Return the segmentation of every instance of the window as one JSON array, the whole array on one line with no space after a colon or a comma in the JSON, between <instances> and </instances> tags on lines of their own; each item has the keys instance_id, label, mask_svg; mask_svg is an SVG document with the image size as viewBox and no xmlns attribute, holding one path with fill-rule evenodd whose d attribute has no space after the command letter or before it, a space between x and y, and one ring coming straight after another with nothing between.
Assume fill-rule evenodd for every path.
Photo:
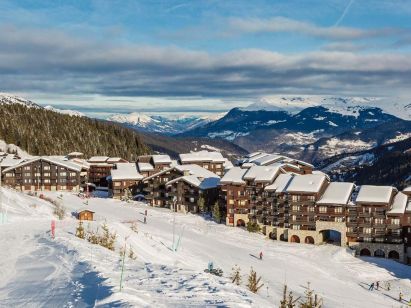
<instances>
[{"instance_id":1,"label":"window","mask_svg":"<svg viewBox=\"0 0 411 308\"><path fill-rule=\"evenodd\" d=\"M372 232L372 228L363 228L363 233L366 234L371 234Z\"/></svg>"},{"instance_id":2,"label":"window","mask_svg":"<svg viewBox=\"0 0 411 308\"><path fill-rule=\"evenodd\" d=\"M314 212L315 211L315 207L313 206L309 206L308 208L308 212Z\"/></svg>"},{"instance_id":3,"label":"window","mask_svg":"<svg viewBox=\"0 0 411 308\"><path fill-rule=\"evenodd\" d=\"M63 178L59 179L59 182L62 183L66 183L67 181L67 179Z\"/></svg>"},{"instance_id":4,"label":"window","mask_svg":"<svg viewBox=\"0 0 411 308\"><path fill-rule=\"evenodd\" d=\"M300 201L300 196L298 195L292 195L292 201L297 202L295 201Z\"/></svg>"},{"instance_id":5,"label":"window","mask_svg":"<svg viewBox=\"0 0 411 308\"><path fill-rule=\"evenodd\" d=\"M31 179L24 179L24 183L28 183L27 184L31 183Z\"/></svg>"},{"instance_id":6,"label":"window","mask_svg":"<svg viewBox=\"0 0 411 308\"><path fill-rule=\"evenodd\" d=\"M229 199L228 203L229 205L233 205L234 204L234 200L233 199Z\"/></svg>"},{"instance_id":7,"label":"window","mask_svg":"<svg viewBox=\"0 0 411 308\"><path fill-rule=\"evenodd\" d=\"M195 201L193 197L189 197L191 198L189 199L191 203L195 203L193 202Z\"/></svg>"},{"instance_id":8,"label":"window","mask_svg":"<svg viewBox=\"0 0 411 308\"><path fill-rule=\"evenodd\" d=\"M24 176L29 177L31 176L31 173L24 173Z\"/></svg>"},{"instance_id":9,"label":"window","mask_svg":"<svg viewBox=\"0 0 411 308\"><path fill-rule=\"evenodd\" d=\"M363 241L364 239L364 242L372 242L372 238L370 237L364 237Z\"/></svg>"},{"instance_id":10,"label":"window","mask_svg":"<svg viewBox=\"0 0 411 308\"><path fill-rule=\"evenodd\" d=\"M343 211L342 207L335 207L334 210L335 213L342 213L343 212L342 209Z\"/></svg>"},{"instance_id":11,"label":"window","mask_svg":"<svg viewBox=\"0 0 411 308\"><path fill-rule=\"evenodd\" d=\"M6 173L6 177L13 177L13 173Z\"/></svg>"},{"instance_id":12,"label":"window","mask_svg":"<svg viewBox=\"0 0 411 308\"><path fill-rule=\"evenodd\" d=\"M374 218L374 223L377 224L384 224L384 219L380 218L376 218L375 220Z\"/></svg>"},{"instance_id":13,"label":"window","mask_svg":"<svg viewBox=\"0 0 411 308\"><path fill-rule=\"evenodd\" d=\"M44 183L50 183L50 179L44 179Z\"/></svg>"},{"instance_id":14,"label":"window","mask_svg":"<svg viewBox=\"0 0 411 308\"><path fill-rule=\"evenodd\" d=\"M77 174L75 172L71 172L70 175L70 176L75 177Z\"/></svg>"},{"instance_id":15,"label":"window","mask_svg":"<svg viewBox=\"0 0 411 308\"><path fill-rule=\"evenodd\" d=\"M307 200L310 201L315 201L315 196L307 196Z\"/></svg>"},{"instance_id":16,"label":"window","mask_svg":"<svg viewBox=\"0 0 411 308\"><path fill-rule=\"evenodd\" d=\"M59 175L63 177L67 176L67 173L65 172L60 172L60 174Z\"/></svg>"},{"instance_id":17,"label":"window","mask_svg":"<svg viewBox=\"0 0 411 308\"><path fill-rule=\"evenodd\" d=\"M300 211L300 206L296 205L293 205L292 208L293 211Z\"/></svg>"},{"instance_id":18,"label":"window","mask_svg":"<svg viewBox=\"0 0 411 308\"><path fill-rule=\"evenodd\" d=\"M43 166L43 170L50 170L50 166Z\"/></svg>"},{"instance_id":19,"label":"window","mask_svg":"<svg viewBox=\"0 0 411 308\"><path fill-rule=\"evenodd\" d=\"M335 222L343 222L343 217L335 217Z\"/></svg>"},{"instance_id":20,"label":"window","mask_svg":"<svg viewBox=\"0 0 411 308\"><path fill-rule=\"evenodd\" d=\"M40 177L42 175L40 173L36 172L35 175L36 177Z\"/></svg>"},{"instance_id":21,"label":"window","mask_svg":"<svg viewBox=\"0 0 411 308\"><path fill-rule=\"evenodd\" d=\"M47 172L43 174L45 177L50 177L50 173L48 172Z\"/></svg>"},{"instance_id":22,"label":"window","mask_svg":"<svg viewBox=\"0 0 411 308\"><path fill-rule=\"evenodd\" d=\"M206 169L209 169L209 166L207 165L202 166Z\"/></svg>"},{"instance_id":23,"label":"window","mask_svg":"<svg viewBox=\"0 0 411 308\"><path fill-rule=\"evenodd\" d=\"M246 200L240 200L239 203L239 205L245 206L246 204Z\"/></svg>"},{"instance_id":24,"label":"window","mask_svg":"<svg viewBox=\"0 0 411 308\"><path fill-rule=\"evenodd\" d=\"M293 225L292 228L294 230L300 230L300 225Z\"/></svg>"},{"instance_id":25,"label":"window","mask_svg":"<svg viewBox=\"0 0 411 308\"><path fill-rule=\"evenodd\" d=\"M322 213L327 213L327 207L325 206L320 206L319 208L319 212Z\"/></svg>"},{"instance_id":26,"label":"window","mask_svg":"<svg viewBox=\"0 0 411 308\"><path fill-rule=\"evenodd\" d=\"M400 223L400 219L398 218L391 218L391 224L395 225L399 225Z\"/></svg>"}]
</instances>

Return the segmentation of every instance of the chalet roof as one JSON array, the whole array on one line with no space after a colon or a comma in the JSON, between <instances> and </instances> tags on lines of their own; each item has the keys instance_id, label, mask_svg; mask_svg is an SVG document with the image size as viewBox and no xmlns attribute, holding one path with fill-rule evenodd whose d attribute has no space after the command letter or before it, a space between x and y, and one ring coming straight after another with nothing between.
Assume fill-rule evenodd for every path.
<instances>
[{"instance_id":1,"label":"chalet roof","mask_svg":"<svg viewBox=\"0 0 411 308\"><path fill-rule=\"evenodd\" d=\"M54 164L64 167L70 170L77 171L79 171L78 172L82 170L82 167L80 165L67 160L62 160L61 158L50 156L42 156L40 157L36 157L29 160L24 161L16 165L10 166L12 167L7 168L3 171L4 173L14 169L20 167L27 165L39 160L43 160L48 162Z\"/></svg>"},{"instance_id":2,"label":"chalet roof","mask_svg":"<svg viewBox=\"0 0 411 308\"><path fill-rule=\"evenodd\" d=\"M140 172L148 171L152 171L154 170L154 166L149 163L138 162L138 168Z\"/></svg>"},{"instance_id":3,"label":"chalet roof","mask_svg":"<svg viewBox=\"0 0 411 308\"><path fill-rule=\"evenodd\" d=\"M404 214L405 211L408 203L408 196L405 194L401 192L397 193L392 204L391 209L386 213L391 214Z\"/></svg>"},{"instance_id":4,"label":"chalet roof","mask_svg":"<svg viewBox=\"0 0 411 308\"><path fill-rule=\"evenodd\" d=\"M192 175L205 178L210 177L218 178L220 177L216 174L202 167L195 164L189 164L185 165L179 165L172 167L182 172L187 171Z\"/></svg>"},{"instance_id":5,"label":"chalet roof","mask_svg":"<svg viewBox=\"0 0 411 308\"><path fill-rule=\"evenodd\" d=\"M120 157L109 157L106 162L109 163L116 163L125 162L125 160Z\"/></svg>"},{"instance_id":6,"label":"chalet roof","mask_svg":"<svg viewBox=\"0 0 411 308\"><path fill-rule=\"evenodd\" d=\"M250 163L246 162L247 163L244 163L240 166L244 169L247 169L253 167L251 166L255 166L255 164L254 163Z\"/></svg>"},{"instance_id":7,"label":"chalet roof","mask_svg":"<svg viewBox=\"0 0 411 308\"><path fill-rule=\"evenodd\" d=\"M85 155L81 152L79 152L73 151L75 152L68 153L67 156L80 156Z\"/></svg>"},{"instance_id":8,"label":"chalet roof","mask_svg":"<svg viewBox=\"0 0 411 308\"><path fill-rule=\"evenodd\" d=\"M137 171L137 167L135 163L119 163L117 164L116 165L116 169L112 169L111 172L111 176L112 180L139 180L143 179L143 176Z\"/></svg>"},{"instance_id":9,"label":"chalet roof","mask_svg":"<svg viewBox=\"0 0 411 308\"><path fill-rule=\"evenodd\" d=\"M327 187L321 199L317 201L317 204L338 205L347 205L350 200L351 195L355 187L354 183L342 182L331 182Z\"/></svg>"},{"instance_id":10,"label":"chalet roof","mask_svg":"<svg viewBox=\"0 0 411 308\"><path fill-rule=\"evenodd\" d=\"M86 160L78 158L75 158L68 160L73 163L77 164L83 168L86 169L90 169L90 165Z\"/></svg>"},{"instance_id":11,"label":"chalet roof","mask_svg":"<svg viewBox=\"0 0 411 308\"><path fill-rule=\"evenodd\" d=\"M269 182L271 183L278 175L282 169L278 166L254 166L249 169L248 170L243 177L243 179L247 180L251 180L257 182Z\"/></svg>"},{"instance_id":12,"label":"chalet roof","mask_svg":"<svg viewBox=\"0 0 411 308\"><path fill-rule=\"evenodd\" d=\"M1 167L5 168L13 166L19 164L25 160L23 159L16 159L14 155L13 154L9 154L1 160L0 165Z\"/></svg>"},{"instance_id":13,"label":"chalet roof","mask_svg":"<svg viewBox=\"0 0 411 308\"><path fill-rule=\"evenodd\" d=\"M187 176L183 176L172 180L167 183L166 185L170 185L176 182L181 181L185 181L185 182L201 189L206 189L215 188L219 185L220 181L220 178L213 177L205 178L200 178L194 175L189 175Z\"/></svg>"},{"instance_id":14,"label":"chalet roof","mask_svg":"<svg viewBox=\"0 0 411 308\"><path fill-rule=\"evenodd\" d=\"M356 200L357 203L368 203L385 204L389 204L393 193L396 189L394 187L390 186L380 186L366 185L362 185L359 192L357 197Z\"/></svg>"},{"instance_id":15,"label":"chalet roof","mask_svg":"<svg viewBox=\"0 0 411 308\"><path fill-rule=\"evenodd\" d=\"M322 186L326 180L326 176L325 175L317 174L306 174L304 175L295 175L289 185L288 184L287 192L292 192L313 193L319 193Z\"/></svg>"},{"instance_id":16,"label":"chalet roof","mask_svg":"<svg viewBox=\"0 0 411 308\"><path fill-rule=\"evenodd\" d=\"M220 152L213 152L205 150L201 150L203 151L194 152L179 154L180 161L183 163L187 163L191 162L202 161L219 162L224 163L226 160L222 155Z\"/></svg>"},{"instance_id":17,"label":"chalet roof","mask_svg":"<svg viewBox=\"0 0 411 308\"><path fill-rule=\"evenodd\" d=\"M245 184L245 180L244 182L243 177L245 175L248 170L249 169L245 169L238 167L233 167L225 173L220 182L222 184Z\"/></svg>"},{"instance_id":18,"label":"chalet roof","mask_svg":"<svg viewBox=\"0 0 411 308\"><path fill-rule=\"evenodd\" d=\"M287 158L285 156L274 154L268 154L268 155L261 157L255 160L253 160L254 163L258 165L266 165L277 162L282 161Z\"/></svg>"},{"instance_id":19,"label":"chalet roof","mask_svg":"<svg viewBox=\"0 0 411 308\"><path fill-rule=\"evenodd\" d=\"M89 164L90 163L100 163L98 162L102 163L107 162L107 160L110 158L107 156L94 156L88 159Z\"/></svg>"},{"instance_id":20,"label":"chalet roof","mask_svg":"<svg viewBox=\"0 0 411 308\"><path fill-rule=\"evenodd\" d=\"M405 188L403 190L404 193L411 194L411 186L409 186Z\"/></svg>"},{"instance_id":21,"label":"chalet roof","mask_svg":"<svg viewBox=\"0 0 411 308\"><path fill-rule=\"evenodd\" d=\"M268 156L270 154L265 153L261 153L261 152L253 156L248 158L245 162L246 162L250 163L260 159L261 158Z\"/></svg>"},{"instance_id":22,"label":"chalet roof","mask_svg":"<svg viewBox=\"0 0 411 308\"><path fill-rule=\"evenodd\" d=\"M83 212L89 212L94 214L95 212L91 210L82 208L79 209L75 211L79 214Z\"/></svg>"},{"instance_id":23,"label":"chalet roof","mask_svg":"<svg viewBox=\"0 0 411 308\"><path fill-rule=\"evenodd\" d=\"M274 191L277 193L285 193L289 184L294 176L294 175L290 173L287 173L283 174L279 174L278 176L272 184L265 187L265 190L268 191Z\"/></svg>"},{"instance_id":24,"label":"chalet roof","mask_svg":"<svg viewBox=\"0 0 411 308\"><path fill-rule=\"evenodd\" d=\"M261 152L254 152L250 153L245 156L246 158L250 158L255 156L261 154Z\"/></svg>"},{"instance_id":25,"label":"chalet roof","mask_svg":"<svg viewBox=\"0 0 411 308\"><path fill-rule=\"evenodd\" d=\"M152 155L153 163L156 164L171 164L172 162L172 161L169 155Z\"/></svg>"}]
</instances>

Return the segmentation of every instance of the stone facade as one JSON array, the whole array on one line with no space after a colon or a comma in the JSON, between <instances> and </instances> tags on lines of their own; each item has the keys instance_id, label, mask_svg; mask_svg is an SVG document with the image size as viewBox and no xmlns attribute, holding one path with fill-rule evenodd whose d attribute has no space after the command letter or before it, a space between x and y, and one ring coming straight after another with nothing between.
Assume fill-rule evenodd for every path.
<instances>
[{"instance_id":1,"label":"stone facade","mask_svg":"<svg viewBox=\"0 0 411 308\"><path fill-rule=\"evenodd\" d=\"M399 255L399 259L398 261L403 263L405 262L404 245L402 244L375 243L370 242L349 242L348 245L351 248L355 250L357 255L361 255L365 256L362 252L365 248L369 251L371 256L375 256L376 251L381 249L384 253L384 257L387 258L391 258L390 253L394 251L395 252Z\"/></svg>"}]
</instances>

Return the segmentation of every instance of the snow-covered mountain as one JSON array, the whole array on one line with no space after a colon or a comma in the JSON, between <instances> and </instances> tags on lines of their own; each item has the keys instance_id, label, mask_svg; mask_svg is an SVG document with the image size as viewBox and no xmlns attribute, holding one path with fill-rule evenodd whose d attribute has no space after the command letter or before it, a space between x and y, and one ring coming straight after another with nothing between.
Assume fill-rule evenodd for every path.
<instances>
[{"instance_id":1,"label":"snow-covered mountain","mask_svg":"<svg viewBox=\"0 0 411 308\"><path fill-rule=\"evenodd\" d=\"M336 154L364 150L405 138L411 134L411 106L404 101L394 103L390 105L383 103L383 99L375 98L346 98L313 96L311 97L282 97L266 98L245 108L235 108L229 111L223 118L186 132L182 136L190 136L226 139L250 151L257 151L280 152L314 162Z\"/></svg>"},{"instance_id":2,"label":"snow-covered mountain","mask_svg":"<svg viewBox=\"0 0 411 308\"><path fill-rule=\"evenodd\" d=\"M186 115L174 115L168 116L152 115L136 112L126 114L117 114L110 116L107 120L124 124L135 129L148 132L162 133L169 135L181 133L185 131L190 130L216 120L224 116L226 114L214 114L202 116Z\"/></svg>"},{"instance_id":3,"label":"snow-covered mountain","mask_svg":"<svg viewBox=\"0 0 411 308\"><path fill-rule=\"evenodd\" d=\"M380 108L384 112L405 120L411 120L411 100L407 98L397 97L398 98L374 97L345 97L323 96L268 96L262 98L257 102L253 103L248 106L240 109L247 111L265 110L268 111L284 111L293 114L297 113L309 107L321 106L332 112L344 115L350 115L357 116L360 110L366 109L370 107Z\"/></svg>"},{"instance_id":4,"label":"snow-covered mountain","mask_svg":"<svg viewBox=\"0 0 411 308\"><path fill-rule=\"evenodd\" d=\"M41 106L29 100L12 94L4 93L0 93L0 105L18 104L26 106L32 108L42 108Z\"/></svg>"}]
</instances>

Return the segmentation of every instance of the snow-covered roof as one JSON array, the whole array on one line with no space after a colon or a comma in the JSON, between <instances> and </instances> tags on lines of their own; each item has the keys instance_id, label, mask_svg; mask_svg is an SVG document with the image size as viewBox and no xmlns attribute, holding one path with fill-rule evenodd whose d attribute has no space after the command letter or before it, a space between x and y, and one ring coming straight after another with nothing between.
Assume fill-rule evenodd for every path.
<instances>
[{"instance_id":1,"label":"snow-covered roof","mask_svg":"<svg viewBox=\"0 0 411 308\"><path fill-rule=\"evenodd\" d=\"M143 177L137 170L136 164L134 163L119 163L117 164L116 165L116 169L112 169L111 172L111 176L112 180L139 180L143 179Z\"/></svg>"},{"instance_id":2,"label":"snow-covered roof","mask_svg":"<svg viewBox=\"0 0 411 308\"><path fill-rule=\"evenodd\" d=\"M68 160L73 163L77 164L83 168L86 169L90 169L90 165L86 160L78 158L75 158Z\"/></svg>"},{"instance_id":3,"label":"snow-covered roof","mask_svg":"<svg viewBox=\"0 0 411 308\"><path fill-rule=\"evenodd\" d=\"M253 156L247 159L245 162L253 162L261 158L268 156L270 154L264 153L260 153L258 154Z\"/></svg>"},{"instance_id":4,"label":"snow-covered roof","mask_svg":"<svg viewBox=\"0 0 411 308\"><path fill-rule=\"evenodd\" d=\"M108 158L106 162L109 163L118 163L124 161L122 158L118 157L112 157Z\"/></svg>"},{"instance_id":5,"label":"snow-covered roof","mask_svg":"<svg viewBox=\"0 0 411 308\"><path fill-rule=\"evenodd\" d=\"M254 163L250 163L246 162L248 163L243 163L241 166L241 168L246 169L253 167L251 166L255 166L255 164Z\"/></svg>"},{"instance_id":6,"label":"snow-covered roof","mask_svg":"<svg viewBox=\"0 0 411 308\"><path fill-rule=\"evenodd\" d=\"M170 164L172 163L171 159L169 155L153 155L152 157L154 165L155 164Z\"/></svg>"},{"instance_id":7,"label":"snow-covered roof","mask_svg":"<svg viewBox=\"0 0 411 308\"><path fill-rule=\"evenodd\" d=\"M294 175L290 173L287 173L283 174L279 174L278 176L272 184L265 187L265 190L268 191L274 191L277 193L285 193L288 186L292 179Z\"/></svg>"},{"instance_id":8,"label":"snow-covered roof","mask_svg":"<svg viewBox=\"0 0 411 308\"><path fill-rule=\"evenodd\" d=\"M314 193L318 193L326 180L326 176L319 174L307 174L303 175L298 175L294 176L292 180L287 189L287 192L293 192Z\"/></svg>"},{"instance_id":9,"label":"snow-covered roof","mask_svg":"<svg viewBox=\"0 0 411 308\"><path fill-rule=\"evenodd\" d=\"M224 163L224 169L227 170L233 168L234 166L232 162L230 160L226 159L226 161Z\"/></svg>"},{"instance_id":10,"label":"snow-covered roof","mask_svg":"<svg viewBox=\"0 0 411 308\"><path fill-rule=\"evenodd\" d=\"M80 156L85 155L81 152L77 152L76 151L72 152L66 155L69 156Z\"/></svg>"},{"instance_id":11,"label":"snow-covered roof","mask_svg":"<svg viewBox=\"0 0 411 308\"><path fill-rule=\"evenodd\" d=\"M219 162L224 163L226 160L222 155L220 152L214 152L203 150L202 151L194 152L179 154L180 161L183 163L195 162L200 161L204 161Z\"/></svg>"},{"instance_id":12,"label":"snow-covered roof","mask_svg":"<svg viewBox=\"0 0 411 308\"><path fill-rule=\"evenodd\" d=\"M182 172L187 172L191 175L195 175L195 176L204 178L211 177L218 178L220 177L216 174L202 167L195 164L189 164L185 165L179 165L172 167Z\"/></svg>"},{"instance_id":13,"label":"snow-covered roof","mask_svg":"<svg viewBox=\"0 0 411 308\"><path fill-rule=\"evenodd\" d=\"M40 157L36 157L29 160L24 161L16 165L10 166L12 167L7 168L3 171L4 173L14 169L20 167L27 165L39 160L43 160L48 162L54 164L64 167L70 170L78 171L82 171L82 167L80 165L67 160L63 160L57 157L49 156L42 156Z\"/></svg>"},{"instance_id":14,"label":"snow-covered roof","mask_svg":"<svg viewBox=\"0 0 411 308\"><path fill-rule=\"evenodd\" d=\"M347 205L350 200L350 198L355 186L353 183L343 182L331 182L327 187L321 199L317 201L317 204L328 204L343 205Z\"/></svg>"},{"instance_id":15,"label":"snow-covered roof","mask_svg":"<svg viewBox=\"0 0 411 308\"><path fill-rule=\"evenodd\" d=\"M261 152L254 152L250 153L245 156L246 158L250 158L255 156L261 154Z\"/></svg>"},{"instance_id":16,"label":"snow-covered roof","mask_svg":"<svg viewBox=\"0 0 411 308\"><path fill-rule=\"evenodd\" d=\"M396 189L394 187L390 186L380 186L366 185L362 185L360 188L356 201L358 203L368 203L385 204L389 204L393 193Z\"/></svg>"},{"instance_id":17,"label":"snow-covered roof","mask_svg":"<svg viewBox=\"0 0 411 308\"><path fill-rule=\"evenodd\" d=\"M106 162L109 158L108 156L94 156L88 159L89 164L90 163Z\"/></svg>"},{"instance_id":18,"label":"snow-covered roof","mask_svg":"<svg viewBox=\"0 0 411 308\"><path fill-rule=\"evenodd\" d=\"M186 175L188 176L183 176L172 180L167 183L166 185L170 185L176 182L180 181L184 181L192 185L201 189L206 189L215 188L219 185L220 181L220 178L213 177L205 178L198 178L197 176L193 175Z\"/></svg>"},{"instance_id":19,"label":"snow-covered roof","mask_svg":"<svg viewBox=\"0 0 411 308\"><path fill-rule=\"evenodd\" d=\"M258 182L267 182L271 183L277 176L280 172L281 168L277 166L254 166L249 169L243 177L243 179Z\"/></svg>"},{"instance_id":20,"label":"snow-covered roof","mask_svg":"<svg viewBox=\"0 0 411 308\"><path fill-rule=\"evenodd\" d=\"M149 163L139 162L138 163L138 168L140 172L148 171L152 171L154 170L154 166Z\"/></svg>"},{"instance_id":21,"label":"snow-covered roof","mask_svg":"<svg viewBox=\"0 0 411 308\"><path fill-rule=\"evenodd\" d=\"M405 188L403 190L404 193L411 194L411 186L409 186Z\"/></svg>"},{"instance_id":22,"label":"snow-covered roof","mask_svg":"<svg viewBox=\"0 0 411 308\"><path fill-rule=\"evenodd\" d=\"M261 157L255 160L253 160L254 163L258 165L266 165L274 163L286 159L286 157L281 155L273 154L268 154L268 155Z\"/></svg>"},{"instance_id":23,"label":"snow-covered roof","mask_svg":"<svg viewBox=\"0 0 411 308\"><path fill-rule=\"evenodd\" d=\"M392 204L391 209L386 213L391 214L404 214L405 211L408 203L408 196L405 194L401 192L397 193Z\"/></svg>"},{"instance_id":24,"label":"snow-covered roof","mask_svg":"<svg viewBox=\"0 0 411 308\"><path fill-rule=\"evenodd\" d=\"M233 167L225 173L220 182L222 184L245 184L245 182L243 179L244 174L249 170L238 167Z\"/></svg>"},{"instance_id":25,"label":"snow-covered roof","mask_svg":"<svg viewBox=\"0 0 411 308\"><path fill-rule=\"evenodd\" d=\"M13 166L19 164L25 160L23 159L17 159L16 160L15 155L9 154L1 160L0 165L1 167L5 168Z\"/></svg>"}]
</instances>

